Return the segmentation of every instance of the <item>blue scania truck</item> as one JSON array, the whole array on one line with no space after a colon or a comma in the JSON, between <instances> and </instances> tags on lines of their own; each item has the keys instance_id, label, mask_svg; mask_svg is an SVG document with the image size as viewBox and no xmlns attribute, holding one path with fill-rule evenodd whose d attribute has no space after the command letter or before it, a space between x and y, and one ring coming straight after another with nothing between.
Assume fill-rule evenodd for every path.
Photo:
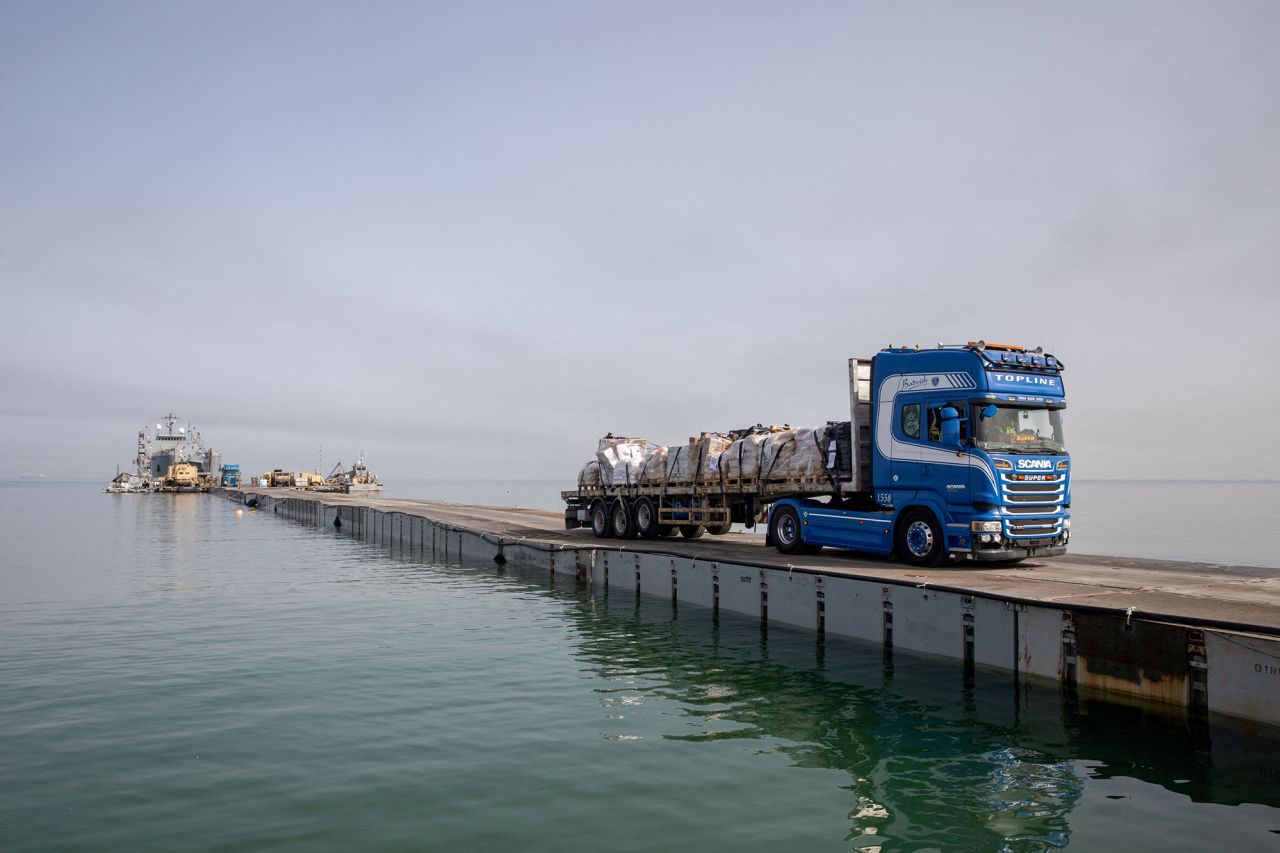
<instances>
[{"instance_id":1,"label":"blue scania truck","mask_svg":"<svg viewBox=\"0 0 1280 853\"><path fill-rule=\"evenodd\" d=\"M732 521L753 525L767 519L767 541L785 554L814 553L826 547L895 556L913 565L932 566L955 560L1011 561L1066 553L1070 532L1070 463L1063 437L1062 412L1066 404L1061 361L1042 350L979 341L927 349L890 346L868 359L849 359L850 421L829 423L820 440L827 451L825 476L808 482L714 481L650 488L635 485L585 486L564 493L566 528L590 525L596 536L628 538L727 532Z\"/></svg>"},{"instance_id":2,"label":"blue scania truck","mask_svg":"<svg viewBox=\"0 0 1280 853\"><path fill-rule=\"evenodd\" d=\"M788 496L771 503L768 540L784 554L809 551L826 546L897 556L914 565L937 565L949 559L1004 561L1065 553L1070 533L1070 459L1063 439L1062 412L1066 404L1061 361L1041 350L979 342L933 349L887 348L870 359L849 359L852 469L848 489L828 496Z\"/></svg>"}]
</instances>

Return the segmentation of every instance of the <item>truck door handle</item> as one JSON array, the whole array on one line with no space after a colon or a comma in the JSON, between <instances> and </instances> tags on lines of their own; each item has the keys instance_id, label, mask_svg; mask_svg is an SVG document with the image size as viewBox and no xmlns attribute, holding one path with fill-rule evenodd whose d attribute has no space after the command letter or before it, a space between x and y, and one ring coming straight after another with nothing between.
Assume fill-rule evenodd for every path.
<instances>
[{"instance_id":1,"label":"truck door handle","mask_svg":"<svg viewBox=\"0 0 1280 853\"><path fill-rule=\"evenodd\" d=\"M926 464L922 466L922 471L923 475L928 476L931 474L931 469L929 465Z\"/></svg>"}]
</instances>

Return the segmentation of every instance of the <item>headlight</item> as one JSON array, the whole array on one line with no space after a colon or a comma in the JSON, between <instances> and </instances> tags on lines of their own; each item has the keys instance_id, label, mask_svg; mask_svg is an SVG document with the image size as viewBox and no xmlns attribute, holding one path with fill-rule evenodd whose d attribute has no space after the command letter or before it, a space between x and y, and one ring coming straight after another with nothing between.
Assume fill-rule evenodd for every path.
<instances>
[{"instance_id":1,"label":"headlight","mask_svg":"<svg viewBox=\"0 0 1280 853\"><path fill-rule=\"evenodd\" d=\"M1069 464L1067 460L1062 460L1057 463L1057 470L1061 471L1065 471L1069 468Z\"/></svg>"},{"instance_id":2,"label":"headlight","mask_svg":"<svg viewBox=\"0 0 1280 853\"><path fill-rule=\"evenodd\" d=\"M971 524L971 531L977 533L998 533L1002 532L1002 522L998 520L992 520L990 521L973 521Z\"/></svg>"},{"instance_id":3,"label":"headlight","mask_svg":"<svg viewBox=\"0 0 1280 853\"><path fill-rule=\"evenodd\" d=\"M1006 460L1002 460L996 459L994 463L995 468L1001 470L1011 470L1012 466L1010 462Z\"/></svg>"},{"instance_id":4,"label":"headlight","mask_svg":"<svg viewBox=\"0 0 1280 853\"><path fill-rule=\"evenodd\" d=\"M1067 518L1063 520L1063 530L1071 530L1071 518Z\"/></svg>"}]
</instances>

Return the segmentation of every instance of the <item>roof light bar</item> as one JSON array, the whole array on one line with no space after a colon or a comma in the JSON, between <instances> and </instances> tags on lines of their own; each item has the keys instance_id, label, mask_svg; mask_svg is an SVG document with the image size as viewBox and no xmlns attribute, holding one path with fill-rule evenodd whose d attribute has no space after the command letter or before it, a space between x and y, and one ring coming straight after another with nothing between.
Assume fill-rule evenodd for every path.
<instances>
[{"instance_id":1,"label":"roof light bar","mask_svg":"<svg viewBox=\"0 0 1280 853\"><path fill-rule=\"evenodd\" d=\"M1022 352L1027 351L1025 347L1014 345L994 343L990 343L983 340L977 341L969 341L967 345L980 351L987 349L1015 351L1016 352Z\"/></svg>"}]
</instances>

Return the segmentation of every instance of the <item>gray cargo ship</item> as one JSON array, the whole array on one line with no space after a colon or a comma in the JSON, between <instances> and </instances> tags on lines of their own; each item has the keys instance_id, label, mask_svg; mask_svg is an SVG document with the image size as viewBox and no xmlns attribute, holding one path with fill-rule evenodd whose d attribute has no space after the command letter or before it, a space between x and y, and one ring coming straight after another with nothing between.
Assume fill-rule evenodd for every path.
<instances>
[{"instance_id":1,"label":"gray cargo ship","mask_svg":"<svg viewBox=\"0 0 1280 853\"><path fill-rule=\"evenodd\" d=\"M117 475L104 490L109 493L131 493L173 491L178 489L166 482L175 466L184 465L195 465L199 481L204 484L217 483L221 473L222 463L220 452L205 448L201 434L188 423L185 427L178 425L178 416L169 413L161 423L156 423L154 434L149 426L144 426L137 434L137 453L132 470L118 470Z\"/></svg>"}]
</instances>

